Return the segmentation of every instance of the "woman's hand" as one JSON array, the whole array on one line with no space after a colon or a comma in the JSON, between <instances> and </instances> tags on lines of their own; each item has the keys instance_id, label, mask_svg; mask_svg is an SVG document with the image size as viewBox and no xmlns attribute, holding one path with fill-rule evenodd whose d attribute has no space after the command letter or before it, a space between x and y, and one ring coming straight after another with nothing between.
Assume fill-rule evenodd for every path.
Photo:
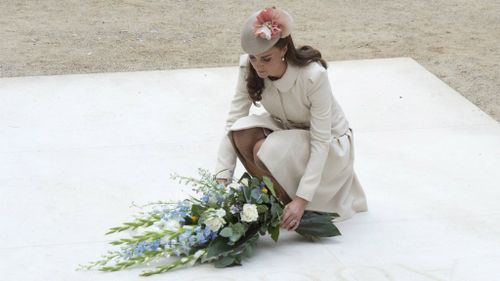
<instances>
[{"instance_id":1,"label":"woman's hand","mask_svg":"<svg viewBox=\"0 0 500 281\"><path fill-rule=\"evenodd\" d=\"M299 225L301 219L303 215L305 208L309 201L306 200L300 197L295 197L292 201L285 206L281 226L288 230L295 230Z\"/></svg>"}]
</instances>

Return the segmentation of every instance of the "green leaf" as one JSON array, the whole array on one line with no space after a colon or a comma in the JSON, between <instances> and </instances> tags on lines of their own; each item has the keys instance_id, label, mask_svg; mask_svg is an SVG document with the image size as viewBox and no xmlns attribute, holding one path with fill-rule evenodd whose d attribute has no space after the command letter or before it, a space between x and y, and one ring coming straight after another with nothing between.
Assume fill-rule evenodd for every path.
<instances>
[{"instance_id":1,"label":"green leaf","mask_svg":"<svg viewBox=\"0 0 500 281\"><path fill-rule=\"evenodd\" d=\"M251 189L252 191L251 187L243 186L242 187L243 194L245 198L245 202L251 202Z\"/></svg>"},{"instance_id":2,"label":"green leaf","mask_svg":"<svg viewBox=\"0 0 500 281\"><path fill-rule=\"evenodd\" d=\"M261 193L260 189L257 188L253 188L255 189L252 189L251 194L251 198L256 199L254 200L258 203L262 203L261 194Z\"/></svg>"},{"instance_id":3,"label":"green leaf","mask_svg":"<svg viewBox=\"0 0 500 281\"><path fill-rule=\"evenodd\" d=\"M239 240L241 236L245 234L246 228L242 223L238 223L231 225L232 230L232 234L230 238L230 241L235 242Z\"/></svg>"},{"instance_id":4,"label":"green leaf","mask_svg":"<svg viewBox=\"0 0 500 281\"><path fill-rule=\"evenodd\" d=\"M263 202L264 203L268 204L270 200L268 195L263 193L261 194L261 198Z\"/></svg>"},{"instance_id":5,"label":"green leaf","mask_svg":"<svg viewBox=\"0 0 500 281\"><path fill-rule=\"evenodd\" d=\"M242 245L246 243L255 243L259 237L258 231L259 227L255 227L246 231L245 236L241 237L237 242L230 245L228 239L221 236L219 236L209 244L206 257L207 260L213 257L221 256L222 255L226 255L232 251L236 250Z\"/></svg>"},{"instance_id":6,"label":"green leaf","mask_svg":"<svg viewBox=\"0 0 500 281\"><path fill-rule=\"evenodd\" d=\"M233 248L232 246L227 244L228 240L221 236L219 236L209 244L207 251L207 258L215 257L220 255L221 254L230 250Z\"/></svg>"},{"instance_id":7,"label":"green leaf","mask_svg":"<svg viewBox=\"0 0 500 281\"><path fill-rule=\"evenodd\" d=\"M231 266L235 264L235 260L233 257L229 256L225 256L217 260L214 264L216 268L222 268Z\"/></svg>"},{"instance_id":8,"label":"green leaf","mask_svg":"<svg viewBox=\"0 0 500 281\"><path fill-rule=\"evenodd\" d=\"M304 237L309 240L315 242L313 241L318 241L322 238L317 236L305 234L300 234Z\"/></svg>"},{"instance_id":9,"label":"green leaf","mask_svg":"<svg viewBox=\"0 0 500 281\"><path fill-rule=\"evenodd\" d=\"M200 205L194 204L193 206L192 204L191 210L191 214L195 216L200 217L203 213L205 210L205 208Z\"/></svg>"},{"instance_id":10,"label":"green leaf","mask_svg":"<svg viewBox=\"0 0 500 281\"><path fill-rule=\"evenodd\" d=\"M243 224L238 222L238 223L232 225L233 232L239 233L244 234L247 228Z\"/></svg>"},{"instance_id":11,"label":"green leaf","mask_svg":"<svg viewBox=\"0 0 500 281\"><path fill-rule=\"evenodd\" d=\"M110 229L108 229L110 230L104 234L108 235L116 232L120 232L129 229L135 229L141 226L145 226L146 227L151 225L155 222L161 219L161 216L157 214L153 214L151 215L143 218L139 218L132 222L127 222L123 223L123 226L114 227Z\"/></svg>"},{"instance_id":12,"label":"green leaf","mask_svg":"<svg viewBox=\"0 0 500 281\"><path fill-rule=\"evenodd\" d=\"M257 212L260 214L267 212L268 208L266 205L257 205Z\"/></svg>"},{"instance_id":13,"label":"green leaf","mask_svg":"<svg viewBox=\"0 0 500 281\"><path fill-rule=\"evenodd\" d=\"M277 198L277 195L274 189L273 184L269 177L265 176L264 175L263 180L267 188L270 190L272 195L276 198Z\"/></svg>"},{"instance_id":14,"label":"green leaf","mask_svg":"<svg viewBox=\"0 0 500 281\"><path fill-rule=\"evenodd\" d=\"M280 220L283 213L283 209L280 205L280 204L276 202L271 204L271 218L272 216L271 223L274 227L275 226L280 224Z\"/></svg>"},{"instance_id":15,"label":"green leaf","mask_svg":"<svg viewBox=\"0 0 500 281\"><path fill-rule=\"evenodd\" d=\"M248 257L252 256L253 252L253 246L251 244L247 244L245 247L245 248L242 254L244 257Z\"/></svg>"},{"instance_id":16,"label":"green leaf","mask_svg":"<svg viewBox=\"0 0 500 281\"><path fill-rule=\"evenodd\" d=\"M280 229L279 225L277 226L271 226L270 230L271 236L272 239L276 242L278 241Z\"/></svg>"},{"instance_id":17,"label":"green leaf","mask_svg":"<svg viewBox=\"0 0 500 281\"><path fill-rule=\"evenodd\" d=\"M234 264L232 265L241 265L241 254L238 254L234 256Z\"/></svg>"},{"instance_id":18,"label":"green leaf","mask_svg":"<svg viewBox=\"0 0 500 281\"><path fill-rule=\"evenodd\" d=\"M319 212L305 211L304 214L298 227L295 231L300 234L307 237L307 236L326 237L336 236L341 234L337 227L332 223L332 214Z\"/></svg>"},{"instance_id":19,"label":"green leaf","mask_svg":"<svg viewBox=\"0 0 500 281\"><path fill-rule=\"evenodd\" d=\"M222 229L222 231L220 233L221 236L226 237L231 237L233 235L233 231L231 227L229 226Z\"/></svg>"},{"instance_id":20,"label":"green leaf","mask_svg":"<svg viewBox=\"0 0 500 281\"><path fill-rule=\"evenodd\" d=\"M241 234L233 234L230 238L229 236L230 241L234 243L235 242L239 240L241 236Z\"/></svg>"},{"instance_id":21,"label":"green leaf","mask_svg":"<svg viewBox=\"0 0 500 281\"><path fill-rule=\"evenodd\" d=\"M253 177L250 182L250 187L253 188L259 188L260 190L260 181L257 177Z\"/></svg>"}]
</instances>

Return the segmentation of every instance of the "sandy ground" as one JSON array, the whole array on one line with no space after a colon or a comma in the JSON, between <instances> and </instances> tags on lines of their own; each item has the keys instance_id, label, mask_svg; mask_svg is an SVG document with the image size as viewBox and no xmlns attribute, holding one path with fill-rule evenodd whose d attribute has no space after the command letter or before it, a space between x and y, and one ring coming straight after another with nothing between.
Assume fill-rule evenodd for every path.
<instances>
[{"instance_id":1,"label":"sandy ground","mask_svg":"<svg viewBox=\"0 0 500 281\"><path fill-rule=\"evenodd\" d=\"M66 0L22 1L0 0L0 77L81 73L114 72L236 65L240 54L239 31L243 20L253 11L269 5L268 1L186 1L130 0ZM318 48L327 60L343 60L407 56L413 58L499 122L500 114L500 0L439 0L347 1L276 1L271 4L286 9L295 17L296 27L293 34L297 45L307 44Z\"/></svg>"}]
</instances>

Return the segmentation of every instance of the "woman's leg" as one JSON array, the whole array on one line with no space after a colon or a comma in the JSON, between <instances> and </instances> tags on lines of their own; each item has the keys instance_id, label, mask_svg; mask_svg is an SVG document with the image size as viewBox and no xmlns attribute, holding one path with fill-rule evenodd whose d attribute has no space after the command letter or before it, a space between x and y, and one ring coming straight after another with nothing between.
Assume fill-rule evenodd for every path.
<instances>
[{"instance_id":1,"label":"woman's leg","mask_svg":"<svg viewBox=\"0 0 500 281\"><path fill-rule=\"evenodd\" d=\"M263 176L262 171L255 165L254 161L253 152L253 148L258 141L265 138L262 128L251 128L249 129L240 130L236 131L232 131L230 136L234 147L238 157L242 163L245 168L251 175L261 177Z\"/></svg>"},{"instance_id":2,"label":"woman's leg","mask_svg":"<svg viewBox=\"0 0 500 281\"><path fill-rule=\"evenodd\" d=\"M231 140L238 156L238 157L248 172L253 176L262 177L267 176L271 179L273 186L282 202L286 204L291 201L290 197L286 194L285 190L280 186L267 168L257 156L257 153L265 139L266 136L262 128L252 128L248 129L231 132Z\"/></svg>"},{"instance_id":3,"label":"woman's leg","mask_svg":"<svg viewBox=\"0 0 500 281\"><path fill-rule=\"evenodd\" d=\"M262 161L258 158L257 154L265 139L260 139L255 145L253 150L254 158L254 162L255 164L264 174L265 175L269 177L273 184L273 186L277 194L280 199L285 205L292 201L291 199L283 188L276 180L271 174L271 173Z\"/></svg>"}]
</instances>

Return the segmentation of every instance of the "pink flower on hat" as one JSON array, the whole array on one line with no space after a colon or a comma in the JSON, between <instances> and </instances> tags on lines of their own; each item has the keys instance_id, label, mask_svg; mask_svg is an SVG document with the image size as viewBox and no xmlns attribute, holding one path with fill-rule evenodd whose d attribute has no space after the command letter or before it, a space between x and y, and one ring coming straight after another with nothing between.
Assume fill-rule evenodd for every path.
<instances>
[{"instance_id":1,"label":"pink flower on hat","mask_svg":"<svg viewBox=\"0 0 500 281\"><path fill-rule=\"evenodd\" d=\"M279 10L274 7L269 7L262 10L257 16L255 21L253 25L253 31L255 35L261 38L269 40L273 39L277 37L281 37L282 38L288 36L289 32L289 28L291 23L289 17Z\"/></svg>"}]
</instances>

